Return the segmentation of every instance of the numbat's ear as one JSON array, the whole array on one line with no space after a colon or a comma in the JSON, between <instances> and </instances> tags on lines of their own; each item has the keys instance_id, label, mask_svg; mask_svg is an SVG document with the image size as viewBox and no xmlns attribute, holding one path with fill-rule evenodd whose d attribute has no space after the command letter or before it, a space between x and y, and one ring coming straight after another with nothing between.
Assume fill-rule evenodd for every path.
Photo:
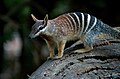
<instances>
[{"instance_id":1,"label":"numbat's ear","mask_svg":"<svg viewBox=\"0 0 120 79\"><path fill-rule=\"evenodd\" d=\"M35 22L38 21L38 20L32 13L31 16Z\"/></svg>"},{"instance_id":2,"label":"numbat's ear","mask_svg":"<svg viewBox=\"0 0 120 79\"><path fill-rule=\"evenodd\" d=\"M48 15L47 13L44 19L44 26L46 26L48 21Z\"/></svg>"}]
</instances>

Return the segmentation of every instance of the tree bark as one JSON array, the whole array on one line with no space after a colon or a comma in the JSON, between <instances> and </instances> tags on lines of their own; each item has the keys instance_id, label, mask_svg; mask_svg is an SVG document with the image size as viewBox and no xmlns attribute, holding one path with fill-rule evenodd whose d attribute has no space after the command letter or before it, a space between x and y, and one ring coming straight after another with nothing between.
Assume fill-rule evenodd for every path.
<instances>
[{"instance_id":1,"label":"tree bark","mask_svg":"<svg viewBox=\"0 0 120 79\"><path fill-rule=\"evenodd\" d=\"M120 78L120 43L111 43L113 44L109 45L97 47L91 51L89 52L83 53L79 53L69 52L65 54L64 55L61 59L55 60L48 60L42 65L34 72L29 77L29 79L102 79L108 79L113 78L111 79L116 79Z\"/></svg>"}]
</instances>

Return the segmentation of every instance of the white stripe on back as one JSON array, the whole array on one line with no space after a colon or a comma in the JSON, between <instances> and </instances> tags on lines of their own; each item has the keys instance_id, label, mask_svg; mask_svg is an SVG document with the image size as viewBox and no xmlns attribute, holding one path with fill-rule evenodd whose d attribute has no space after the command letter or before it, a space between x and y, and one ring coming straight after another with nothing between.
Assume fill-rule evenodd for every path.
<instances>
[{"instance_id":1,"label":"white stripe on back","mask_svg":"<svg viewBox=\"0 0 120 79\"><path fill-rule=\"evenodd\" d=\"M77 18L79 30L80 30L80 20L77 14L75 13L73 13L76 17ZM76 25L76 27L77 27L77 26ZM79 32L79 31L78 30L78 32Z\"/></svg>"},{"instance_id":2,"label":"white stripe on back","mask_svg":"<svg viewBox=\"0 0 120 79\"><path fill-rule=\"evenodd\" d=\"M87 30L90 22L90 18L91 18L89 14L86 15L88 15L87 19L87 23L86 27L84 31L85 34Z\"/></svg>"},{"instance_id":3,"label":"white stripe on back","mask_svg":"<svg viewBox=\"0 0 120 79\"><path fill-rule=\"evenodd\" d=\"M80 33L80 36L83 32L84 28L84 15L85 14L81 13L82 17L82 28L80 29L82 29Z\"/></svg>"},{"instance_id":4,"label":"white stripe on back","mask_svg":"<svg viewBox=\"0 0 120 79\"><path fill-rule=\"evenodd\" d=\"M97 21L96 16L94 22L94 23L91 27L87 32L88 34L90 32L92 28L96 25Z\"/></svg>"}]
</instances>

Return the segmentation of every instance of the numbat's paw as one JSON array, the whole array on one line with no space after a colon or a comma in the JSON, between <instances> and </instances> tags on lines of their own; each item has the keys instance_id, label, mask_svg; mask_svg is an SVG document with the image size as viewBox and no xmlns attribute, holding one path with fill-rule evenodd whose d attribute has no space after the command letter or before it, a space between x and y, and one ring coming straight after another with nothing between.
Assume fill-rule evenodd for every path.
<instances>
[{"instance_id":1,"label":"numbat's paw","mask_svg":"<svg viewBox=\"0 0 120 79\"><path fill-rule=\"evenodd\" d=\"M52 59L59 59L63 57L61 56L54 56L56 57L52 57Z\"/></svg>"},{"instance_id":2,"label":"numbat's paw","mask_svg":"<svg viewBox=\"0 0 120 79\"><path fill-rule=\"evenodd\" d=\"M57 56L53 57L48 57L47 60L49 60L54 59L54 60L62 58L62 56Z\"/></svg>"},{"instance_id":3,"label":"numbat's paw","mask_svg":"<svg viewBox=\"0 0 120 79\"><path fill-rule=\"evenodd\" d=\"M54 57L47 57L47 60L50 60Z\"/></svg>"}]
</instances>

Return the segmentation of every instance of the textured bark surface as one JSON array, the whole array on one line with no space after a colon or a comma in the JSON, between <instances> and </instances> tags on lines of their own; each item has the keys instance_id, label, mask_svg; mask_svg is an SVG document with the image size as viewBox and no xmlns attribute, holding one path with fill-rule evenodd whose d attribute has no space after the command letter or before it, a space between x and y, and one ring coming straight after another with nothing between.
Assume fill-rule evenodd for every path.
<instances>
[{"instance_id":1,"label":"textured bark surface","mask_svg":"<svg viewBox=\"0 0 120 79\"><path fill-rule=\"evenodd\" d=\"M89 52L83 53L75 53L71 52L64 54L64 55L61 59L55 60L48 60L33 73L31 74L33 75L29 76L29 79L102 79L108 79L113 78L111 79L116 79L120 78L120 43L112 43L111 45L101 46L96 48Z\"/></svg>"}]
</instances>

